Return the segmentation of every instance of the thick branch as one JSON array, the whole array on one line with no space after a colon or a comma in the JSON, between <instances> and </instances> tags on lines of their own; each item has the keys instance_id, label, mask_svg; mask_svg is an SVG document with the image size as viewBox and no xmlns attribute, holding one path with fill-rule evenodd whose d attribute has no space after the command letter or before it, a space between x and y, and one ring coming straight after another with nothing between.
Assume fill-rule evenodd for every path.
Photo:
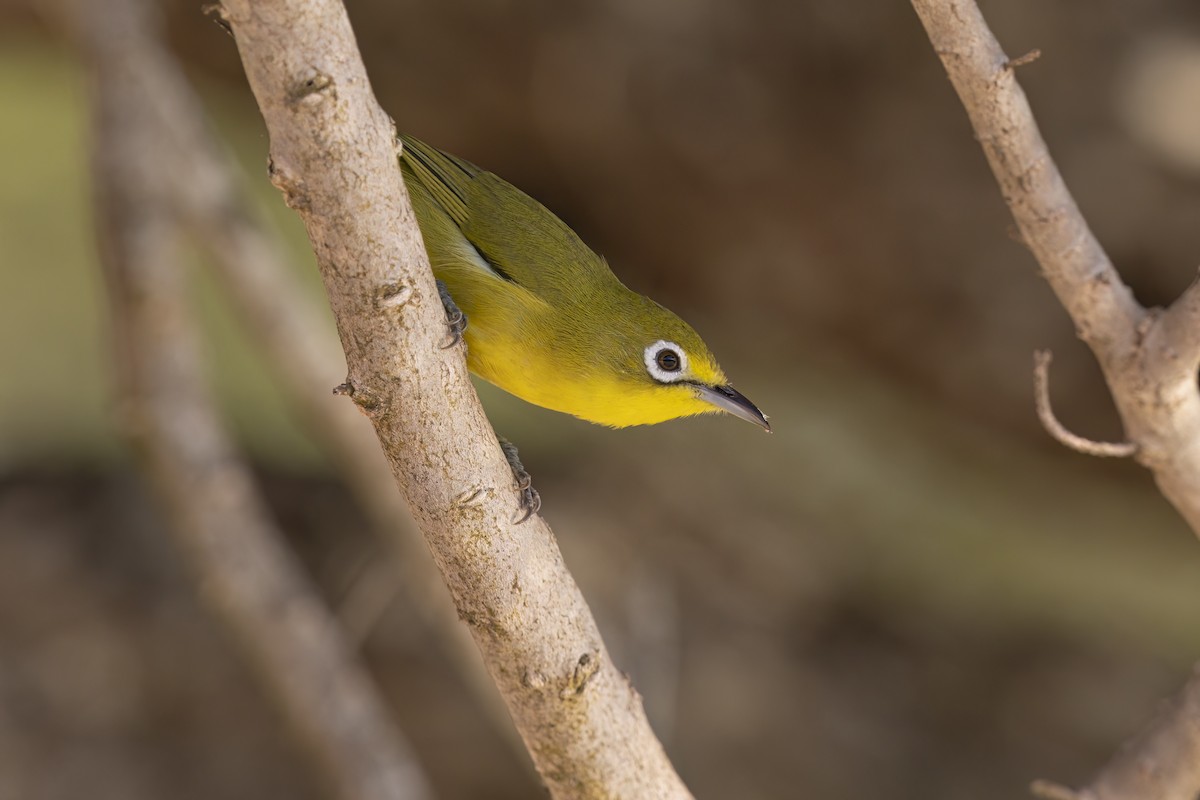
<instances>
[{"instance_id":1,"label":"thick branch","mask_svg":"<svg viewBox=\"0 0 1200 800\"><path fill-rule=\"evenodd\" d=\"M1103 363L1121 357L1134 347L1136 326L1144 313L1122 281L1086 223L1049 154L1025 95L1015 79L1015 69L988 28L975 0L911 0L963 104L1025 242L1033 252L1052 287L1072 317L1082 338L1091 345Z\"/></svg>"},{"instance_id":2,"label":"thick branch","mask_svg":"<svg viewBox=\"0 0 1200 800\"><path fill-rule=\"evenodd\" d=\"M467 631L460 625L440 577L396 487L372 427L329 389L344 376L344 356L309 297L300 291L287 265L285 245L261 220L236 179L237 167L209 133L201 103L155 32L130 26L125 35L139 62L138 87L147 111L146 126L154 126L162 162L171 166L156 175L195 240L212 254L217 272L241 317L267 355L267 363L317 440L330 453L379 532L387 537L397 557L388 559L394 585L402 585L415 610L441 640L447 654L502 734L519 747L508 715Z\"/></svg>"},{"instance_id":3,"label":"thick branch","mask_svg":"<svg viewBox=\"0 0 1200 800\"><path fill-rule=\"evenodd\" d=\"M1140 735L1125 745L1120 753L1100 773L1086 791L1097 800L1194 800L1200 792L1200 710L1200 667L1197 667L1181 692L1166 704L1157 717Z\"/></svg>"},{"instance_id":4,"label":"thick branch","mask_svg":"<svg viewBox=\"0 0 1200 800\"><path fill-rule=\"evenodd\" d=\"M1046 277L1099 360L1126 428L1127 439L1137 447L1137 459L1152 470L1163 493L1200 536L1200 397L1196 385L1196 366L1200 361L1200 334L1195 323L1200 317L1200 289L1193 285L1168 313L1147 312L1138 305L1089 230L1047 151L1012 67L985 22L974 0L911 0L964 105L1012 214Z\"/></svg>"},{"instance_id":5,"label":"thick branch","mask_svg":"<svg viewBox=\"0 0 1200 800\"><path fill-rule=\"evenodd\" d=\"M1089 230L1048 153L1012 68L973 0L911 0L962 101L1010 209L1046 277L1099 361L1139 461L1151 469L1164 494L1200 536L1200 396L1195 375L1200 358L1200 289L1194 283L1168 312L1147 312L1137 304ZM1174 712L1113 758L1093 786L1078 795L1113 800L1194 800L1200 785L1199 690L1194 677Z\"/></svg>"},{"instance_id":6,"label":"thick branch","mask_svg":"<svg viewBox=\"0 0 1200 800\"><path fill-rule=\"evenodd\" d=\"M69 24L93 68L95 112L95 183L102 249L113 309L112 318L119 360L124 419L141 452L143 464L174 520L173 530L194 569L205 600L219 613L323 771L337 796L351 800L401 800L430 796L428 786L372 685L341 638L337 624L307 583L261 503L247 469L238 459L221 426L208 392L188 316L178 228L161 175L170 168L170 153L154 120L155 110L140 85L148 66L140 49L144 8L132 0L98 5L86 2L63 3Z\"/></svg>"},{"instance_id":7,"label":"thick branch","mask_svg":"<svg viewBox=\"0 0 1200 800\"><path fill-rule=\"evenodd\" d=\"M524 750L512 729L511 720L468 632L460 623L436 567L397 487L372 426L329 389L343 377L344 357L307 295L302 293L286 265L284 245L260 223L235 188L232 165L218 157L212 142L199 136L190 146L181 146L175 163L191 160L197 172L222 178L220 187L178 179L172 184L189 210L189 226L214 257L217 274L243 320L266 355L268 364L319 445L332 456L348 485L395 553L388 563L391 585L403 588L404 599L441 642L443 650L499 732L517 750ZM195 122L193 133L204 133L199 119L176 118L177 125Z\"/></svg>"},{"instance_id":8,"label":"thick branch","mask_svg":"<svg viewBox=\"0 0 1200 800\"><path fill-rule=\"evenodd\" d=\"M1200 278L1196 278L1181 296L1162 314L1158 327L1163 350L1155 355L1161 366L1160 378L1166 383L1184 383L1194 378L1200 365Z\"/></svg>"},{"instance_id":9,"label":"thick branch","mask_svg":"<svg viewBox=\"0 0 1200 800\"><path fill-rule=\"evenodd\" d=\"M1051 800L1195 800L1200 789L1200 761L1194 757L1200 750L1200 667L1195 667L1191 678L1180 693L1166 704L1144 731L1124 746L1118 756L1109 762L1089 787L1078 791L1046 781L1035 781L1031 788L1034 796Z\"/></svg>"},{"instance_id":10,"label":"thick branch","mask_svg":"<svg viewBox=\"0 0 1200 800\"><path fill-rule=\"evenodd\" d=\"M648 726L639 697L610 660L585 602L564 566L550 530L538 516L520 527L517 485L468 380L461 349L441 350L446 321L396 163L397 149L392 125L373 97L343 6L332 0L226 0L225 11L270 134L273 178L307 225L346 353L352 397L375 425L398 482L447 581L461 617L467 621L542 776L556 797L689 797Z\"/></svg>"}]
</instances>

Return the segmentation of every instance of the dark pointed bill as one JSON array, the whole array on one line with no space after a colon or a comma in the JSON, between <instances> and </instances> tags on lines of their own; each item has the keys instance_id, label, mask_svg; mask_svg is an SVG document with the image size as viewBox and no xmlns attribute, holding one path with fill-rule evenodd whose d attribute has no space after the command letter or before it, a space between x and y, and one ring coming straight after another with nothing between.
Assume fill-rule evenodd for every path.
<instances>
[{"instance_id":1,"label":"dark pointed bill","mask_svg":"<svg viewBox=\"0 0 1200 800\"><path fill-rule=\"evenodd\" d=\"M699 398L735 416L764 428L768 432L772 431L766 418L750 400L730 386L726 385L713 387L700 384L693 384Z\"/></svg>"}]
</instances>

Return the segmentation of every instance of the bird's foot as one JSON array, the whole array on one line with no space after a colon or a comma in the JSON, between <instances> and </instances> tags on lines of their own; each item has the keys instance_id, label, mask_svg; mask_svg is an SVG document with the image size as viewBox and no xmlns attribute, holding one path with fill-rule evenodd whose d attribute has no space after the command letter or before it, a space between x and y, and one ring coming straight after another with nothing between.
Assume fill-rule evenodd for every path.
<instances>
[{"instance_id":1,"label":"bird's foot","mask_svg":"<svg viewBox=\"0 0 1200 800\"><path fill-rule=\"evenodd\" d=\"M540 494L532 486L532 478L524 468L519 458L517 447L511 442L503 437L498 437L503 452L516 480L521 499L520 506L524 513L522 517L517 520L517 524L522 524L539 511L541 507L541 501Z\"/></svg>"},{"instance_id":2,"label":"bird's foot","mask_svg":"<svg viewBox=\"0 0 1200 800\"><path fill-rule=\"evenodd\" d=\"M446 344L442 345L442 349L447 349L456 345L463 340L463 335L467 326L467 317L457 306L443 281L437 279L436 283L439 295L446 314L449 338Z\"/></svg>"}]
</instances>

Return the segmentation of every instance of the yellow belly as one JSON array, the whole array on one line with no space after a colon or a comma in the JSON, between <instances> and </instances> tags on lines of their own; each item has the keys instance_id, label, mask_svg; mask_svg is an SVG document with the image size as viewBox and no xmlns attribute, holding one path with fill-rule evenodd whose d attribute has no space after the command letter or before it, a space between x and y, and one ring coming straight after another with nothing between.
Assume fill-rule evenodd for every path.
<instances>
[{"instance_id":1,"label":"yellow belly","mask_svg":"<svg viewBox=\"0 0 1200 800\"><path fill-rule=\"evenodd\" d=\"M659 423L673 418L717 411L712 405L700 400L685 385L656 385L648 376L623 374L597 358L598 344L582 331L562 329L568 315L525 288L497 276L463 240L446 236L439 240L452 245L431 257L433 269L467 318L466 333L468 368L481 378L530 403L604 425L618 427ZM641 352L630 356L640 366Z\"/></svg>"},{"instance_id":2,"label":"yellow belly","mask_svg":"<svg viewBox=\"0 0 1200 800\"><path fill-rule=\"evenodd\" d=\"M545 347L543 340L536 337L512 336L506 327L497 329L487 324L489 314L484 312L478 325L469 313L466 334L468 366L473 373L504 390L532 404L578 417L591 422L612 427L624 427L657 423L680 417L715 412L715 407L697 398L684 386L658 386L649 381L635 382L611 377L598 370L590 369L587 363Z\"/></svg>"}]
</instances>

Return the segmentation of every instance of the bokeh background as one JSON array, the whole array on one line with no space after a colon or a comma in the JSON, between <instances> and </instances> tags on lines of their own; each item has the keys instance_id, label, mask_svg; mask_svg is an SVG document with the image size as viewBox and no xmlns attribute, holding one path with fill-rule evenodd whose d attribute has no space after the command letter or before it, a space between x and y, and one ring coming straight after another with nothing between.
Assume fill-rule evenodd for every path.
<instances>
[{"instance_id":1,"label":"bokeh background","mask_svg":"<svg viewBox=\"0 0 1200 800\"><path fill-rule=\"evenodd\" d=\"M680 0L352 0L350 8L376 92L403 129L498 172L553 208L609 260L623 280L681 313L703 333L738 386L772 416L773 436L723 417L624 431L603 430L480 388L496 428L520 445L561 545L620 666L631 674L676 765L699 797L1016 798L1038 777L1080 784L1182 684L1199 652L1200 546L1138 467L1067 454L1040 431L1032 409L1031 351L1053 348L1052 389L1059 417L1085 436L1119 439L1120 427L1093 361L1020 244L957 101L908 3ZM323 795L275 711L204 608L116 427L106 304L95 252L87 170L86 75L37 11L7 0L0 20L0 799L317 798ZM1067 182L1119 269L1144 304L1166 304L1195 276L1200 246L1200 6L1189 0L993 0L983 10L1010 55L1043 50L1019 75ZM199 261L193 289L224 410L290 539L335 609L351 601L383 547L309 433L300 427ZM402 601L381 604L360 648L442 798L537 798L544 792ZM170 40L253 187L292 241L296 274L320 297L301 229L265 179L266 138L230 39L192 2L163 0Z\"/></svg>"}]
</instances>

